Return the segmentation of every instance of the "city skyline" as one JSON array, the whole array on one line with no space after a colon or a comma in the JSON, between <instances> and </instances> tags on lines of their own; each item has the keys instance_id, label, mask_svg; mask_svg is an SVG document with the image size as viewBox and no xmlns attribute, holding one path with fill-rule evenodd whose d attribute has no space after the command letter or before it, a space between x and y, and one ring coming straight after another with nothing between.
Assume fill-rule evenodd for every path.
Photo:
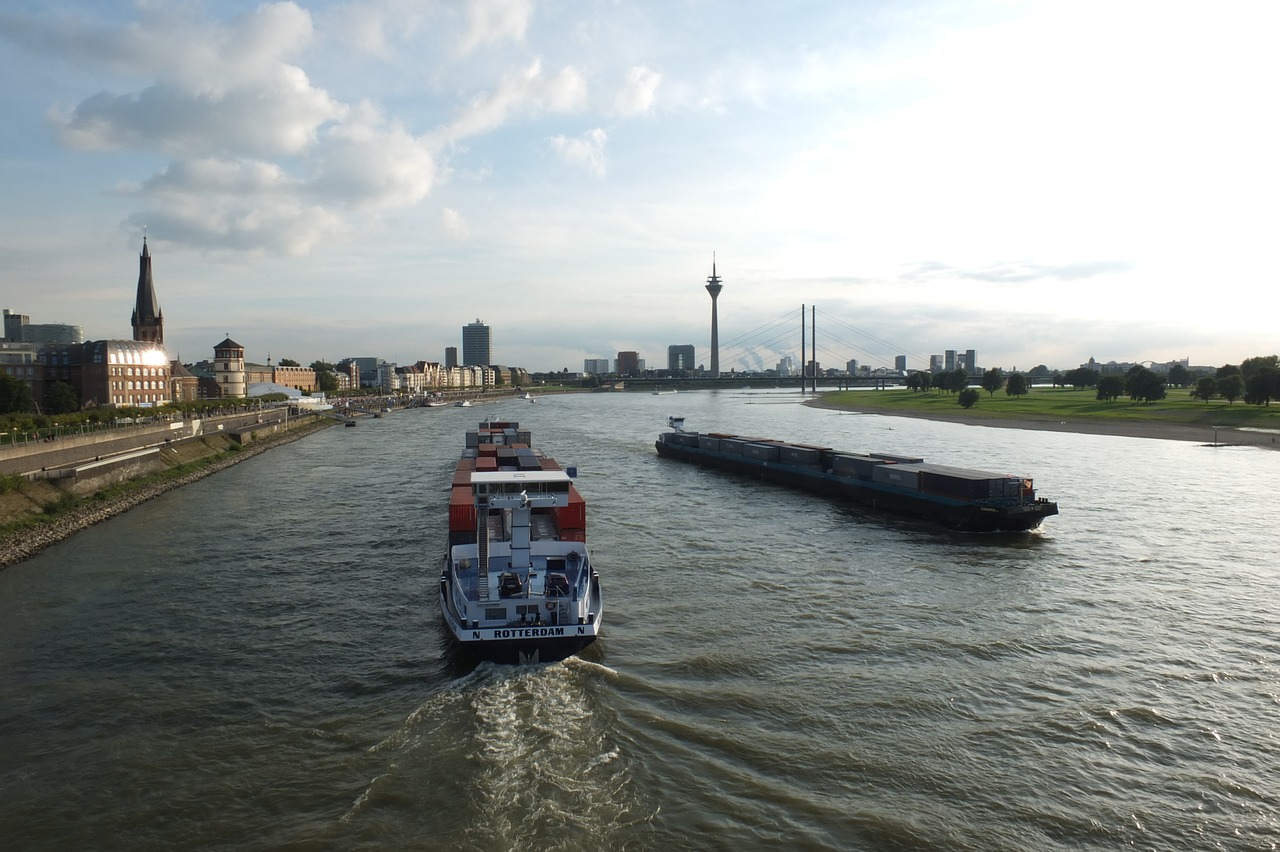
<instances>
[{"instance_id":1,"label":"city skyline","mask_svg":"<svg viewBox=\"0 0 1280 852\"><path fill-rule=\"evenodd\" d=\"M710 365L706 271L713 257L726 284L718 305L722 372L797 355L799 340L766 341L748 358L725 348L807 304L867 336L841 331L863 348L819 360L890 366L904 352L912 363L953 346L975 347L990 366L1072 366L1098 360L1232 363L1278 350L1271 320L1280 298L1267 274L1280 172L1271 154L1280 138L1268 91L1280 65L1266 41L1280 15L1269 3L1236 3L1211 15L1183 4L815 3L782 15L769 5L718 3L570 8L519 0L454 4L342 3L116 4L13 2L0 15L0 65L18 85L5 87L0 244L4 305L43 323L81 324L87 339L125 338L138 248L147 234L169 353L191 362L226 333L302 363L368 353L399 363L438 359L472 316L495 328L493 361L553 371L631 350L658 364L669 345L694 342L700 363Z\"/></svg>"}]
</instances>

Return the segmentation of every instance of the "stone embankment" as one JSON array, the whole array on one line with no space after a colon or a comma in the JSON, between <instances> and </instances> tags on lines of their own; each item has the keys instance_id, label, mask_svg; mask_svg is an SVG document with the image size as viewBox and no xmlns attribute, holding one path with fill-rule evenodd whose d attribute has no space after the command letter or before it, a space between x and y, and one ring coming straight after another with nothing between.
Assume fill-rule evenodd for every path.
<instances>
[{"instance_id":1,"label":"stone embankment","mask_svg":"<svg viewBox=\"0 0 1280 852\"><path fill-rule=\"evenodd\" d=\"M252 442L235 453L227 455L198 470L170 479L137 486L105 501L88 500L60 515L56 520L9 533L0 542L0 569L25 560L81 530L127 511L170 490L196 481L234 465L274 447L290 442L320 429L327 428L328 423L314 423Z\"/></svg>"}]
</instances>

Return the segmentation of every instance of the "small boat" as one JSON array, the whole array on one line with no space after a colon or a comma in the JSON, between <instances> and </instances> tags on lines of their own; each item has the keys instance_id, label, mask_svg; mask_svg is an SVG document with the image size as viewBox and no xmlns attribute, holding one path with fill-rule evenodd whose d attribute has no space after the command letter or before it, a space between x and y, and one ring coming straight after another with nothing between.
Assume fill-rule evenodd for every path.
<instances>
[{"instance_id":1,"label":"small boat","mask_svg":"<svg viewBox=\"0 0 1280 852\"><path fill-rule=\"evenodd\" d=\"M879 510L922 518L962 532L1024 532L1037 528L1045 518L1058 514L1057 503L1037 497L1030 477L924 463L924 458L880 453L862 454L836 451L830 448L724 433L685 432L682 417L669 417L671 432L660 434L655 446L659 456L713 467L827 495L852 500Z\"/></svg>"},{"instance_id":2,"label":"small boat","mask_svg":"<svg viewBox=\"0 0 1280 852\"><path fill-rule=\"evenodd\" d=\"M472 402L464 399L456 402L454 407L472 407Z\"/></svg>"},{"instance_id":3,"label":"small boat","mask_svg":"<svg viewBox=\"0 0 1280 852\"><path fill-rule=\"evenodd\" d=\"M555 662L579 653L600 635L603 600L599 579L587 547L585 503L575 486L569 471L531 448L529 433L514 422L481 422L478 429L467 433L466 448L454 469L449 506L449 539L440 576L439 604L443 619L456 644L478 659L497 663L520 664Z\"/></svg>"},{"instance_id":4,"label":"small boat","mask_svg":"<svg viewBox=\"0 0 1280 852\"><path fill-rule=\"evenodd\" d=\"M354 427L358 424L354 417L347 417L344 424L347 427Z\"/></svg>"}]
</instances>

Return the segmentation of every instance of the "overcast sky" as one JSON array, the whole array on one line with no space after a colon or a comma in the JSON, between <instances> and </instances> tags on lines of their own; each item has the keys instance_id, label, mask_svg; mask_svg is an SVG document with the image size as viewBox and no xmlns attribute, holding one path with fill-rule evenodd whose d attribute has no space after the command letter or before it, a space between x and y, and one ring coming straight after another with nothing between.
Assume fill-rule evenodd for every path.
<instances>
[{"instance_id":1,"label":"overcast sky","mask_svg":"<svg viewBox=\"0 0 1280 852\"><path fill-rule=\"evenodd\" d=\"M944 349L976 349L981 366L1071 368L1088 359L1223 364L1280 351L1276 247L1280 240L1279 2L1254 2L752 2L748 0L522 0L315 2L5 0L0 20L0 302L34 321L81 324L88 339L127 338L145 226L171 356L200 361L229 333L254 361L375 355L399 363L439 359L475 318L491 326L495 362L554 371L635 349L651 366L664 367L668 344L692 344L708 364L710 300L704 288L714 255L724 286L719 308L722 369L765 366L799 352L800 305L817 305L822 365L885 364L906 353L913 369Z\"/></svg>"}]
</instances>

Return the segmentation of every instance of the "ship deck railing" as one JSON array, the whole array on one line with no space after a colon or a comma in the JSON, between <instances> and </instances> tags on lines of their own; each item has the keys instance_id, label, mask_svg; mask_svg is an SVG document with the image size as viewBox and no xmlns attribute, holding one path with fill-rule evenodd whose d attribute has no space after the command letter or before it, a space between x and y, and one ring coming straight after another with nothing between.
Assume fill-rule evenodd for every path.
<instances>
[{"instance_id":1,"label":"ship deck railing","mask_svg":"<svg viewBox=\"0 0 1280 852\"><path fill-rule=\"evenodd\" d=\"M588 595L591 571L589 557L584 556L576 561L565 559L563 564L549 565L548 560L535 556L534 565L529 568L511 569L509 557L501 558L491 553L488 575L490 588L499 589L501 574L514 571L520 577L521 593L502 596L492 600L578 601ZM455 561L453 574L458 587L469 602L477 603L481 601L479 593L479 575L474 565L469 569L458 569ZM549 593L544 589L547 573L563 573L567 581L567 593L553 592ZM530 590L528 576L529 570L534 570L541 578L544 591L536 592Z\"/></svg>"}]
</instances>

